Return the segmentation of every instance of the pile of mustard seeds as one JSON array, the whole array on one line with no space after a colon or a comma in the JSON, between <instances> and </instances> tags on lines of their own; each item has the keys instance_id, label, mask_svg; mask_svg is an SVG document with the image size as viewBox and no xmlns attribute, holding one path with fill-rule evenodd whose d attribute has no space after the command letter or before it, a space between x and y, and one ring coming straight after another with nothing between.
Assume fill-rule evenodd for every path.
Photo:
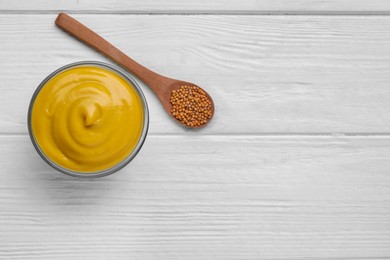
<instances>
[{"instance_id":1,"label":"pile of mustard seeds","mask_svg":"<svg viewBox=\"0 0 390 260\"><path fill-rule=\"evenodd\" d=\"M196 86L182 86L178 89L172 91L170 101L172 105L171 114L182 123L187 126L192 127L196 126L200 126L207 123L212 116L212 105L211 101L207 96L205 92L200 88Z\"/></svg>"}]
</instances>

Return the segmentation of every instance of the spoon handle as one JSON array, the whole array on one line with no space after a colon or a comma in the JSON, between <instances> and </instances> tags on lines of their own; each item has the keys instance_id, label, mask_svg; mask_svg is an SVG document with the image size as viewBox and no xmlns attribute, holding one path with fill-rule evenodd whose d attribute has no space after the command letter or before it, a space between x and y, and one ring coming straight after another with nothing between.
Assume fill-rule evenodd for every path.
<instances>
[{"instance_id":1,"label":"spoon handle","mask_svg":"<svg viewBox=\"0 0 390 260\"><path fill-rule=\"evenodd\" d=\"M171 80L148 69L135 61L129 57L113 45L93 31L75 19L64 13L60 13L56 19L55 24L64 31L68 33L72 36L77 39L96 50L133 73L143 81L157 94L162 90L158 88L160 83Z\"/></svg>"}]
</instances>

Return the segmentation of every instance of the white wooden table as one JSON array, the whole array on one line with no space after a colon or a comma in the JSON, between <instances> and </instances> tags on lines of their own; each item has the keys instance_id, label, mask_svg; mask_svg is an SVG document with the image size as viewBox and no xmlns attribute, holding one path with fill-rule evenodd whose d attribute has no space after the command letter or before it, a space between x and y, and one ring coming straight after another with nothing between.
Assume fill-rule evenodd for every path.
<instances>
[{"instance_id":1,"label":"white wooden table","mask_svg":"<svg viewBox=\"0 0 390 260\"><path fill-rule=\"evenodd\" d=\"M390 1L384 0L243 0L239 1L179 0L149 1L133 0L92 1L0 0L0 259L288 259L390 259ZM201 131L188 131L175 124L165 113L149 89L141 83L150 107L151 124L147 141L137 158L117 174L102 179L82 180L62 175L45 164L34 150L27 133L27 111L30 99L37 85L53 70L68 63L84 60L110 61L67 35L53 25L58 11L66 11L105 37L135 59L161 74L194 82L205 88L215 98L216 114L210 125Z\"/></svg>"}]
</instances>

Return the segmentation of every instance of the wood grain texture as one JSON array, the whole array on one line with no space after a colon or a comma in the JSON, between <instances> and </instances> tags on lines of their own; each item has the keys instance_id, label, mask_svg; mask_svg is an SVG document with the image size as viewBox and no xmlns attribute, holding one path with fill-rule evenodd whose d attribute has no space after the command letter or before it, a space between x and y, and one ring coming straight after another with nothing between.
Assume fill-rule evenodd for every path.
<instances>
[{"instance_id":1,"label":"wood grain texture","mask_svg":"<svg viewBox=\"0 0 390 260\"><path fill-rule=\"evenodd\" d=\"M58 0L54 1L38 0L0 0L0 12L29 12L33 11L46 12L58 12L63 11L76 12L123 13L227 13L280 13L284 14L293 13L357 13L384 13L390 11L390 3L386 0L372 0L368 1L362 0L263 0L259 1L255 0L244 0L240 1L226 0L192 0L188 1L172 0L153 1L151 0L115 0L106 1L82 0Z\"/></svg>"},{"instance_id":2,"label":"wood grain texture","mask_svg":"<svg viewBox=\"0 0 390 260\"><path fill-rule=\"evenodd\" d=\"M385 133L390 131L390 73L390 17L383 16L204 16L95 15L74 15L81 21L138 61L163 75L193 82L204 88L215 100L216 114L209 126L202 130L200 134L316 133ZM4 15L0 16L0 56L2 60L0 67L1 76L0 89L0 133L27 133L26 118L29 101L36 87L50 72L66 64L82 60L107 60L54 26L55 15ZM170 120L153 94L141 84L149 102L151 115L151 134L178 133L189 133Z\"/></svg>"},{"instance_id":3,"label":"wood grain texture","mask_svg":"<svg viewBox=\"0 0 390 260\"><path fill-rule=\"evenodd\" d=\"M234 259L390 259L390 178L389 171L390 137L283 137L205 136L197 138L157 136L150 137L135 160L118 173L103 179L81 180L65 176L53 170L39 158L26 136L0 136L0 259Z\"/></svg>"},{"instance_id":4,"label":"wood grain texture","mask_svg":"<svg viewBox=\"0 0 390 260\"><path fill-rule=\"evenodd\" d=\"M390 85L390 16L343 16L339 14L389 14L390 2L385 0L302 0L186 1L170 0L160 1L22 0L0 0L0 259L181 259L232 259L249 260L272 259L390 259L390 135ZM39 158L28 138L26 122L28 104L34 90L50 72L65 64L82 60L109 61L54 27L54 20L58 11L76 12L75 17L105 37L135 59L161 74L197 83L213 96L216 106L216 115L210 125L200 131L187 131L172 122L161 108L157 100L144 84L140 83L149 102L151 117L150 133L142 150L132 163L118 173L103 179L81 180L68 177L54 171ZM303 16L272 16L239 14L312 14ZM338 14L338 16L317 16L313 14Z\"/></svg>"}]
</instances>

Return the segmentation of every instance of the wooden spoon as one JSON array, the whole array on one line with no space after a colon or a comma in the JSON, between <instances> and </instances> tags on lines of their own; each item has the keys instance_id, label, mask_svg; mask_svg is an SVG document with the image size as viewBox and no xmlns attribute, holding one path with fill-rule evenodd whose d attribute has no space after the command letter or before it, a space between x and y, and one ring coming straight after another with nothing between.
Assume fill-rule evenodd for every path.
<instances>
[{"instance_id":1,"label":"wooden spoon","mask_svg":"<svg viewBox=\"0 0 390 260\"><path fill-rule=\"evenodd\" d=\"M163 106L170 116L183 125L187 127L197 128L206 125L204 124L197 126L189 126L183 123L171 114L172 106L170 99L172 91L178 89L182 86L197 86L192 83L174 79L163 76L152 71L138 63L129 57L106 40L88 28L84 25L68 15L64 13L60 13L55 22L57 26L77 39L98 51L115 62L133 73L149 86L159 99ZM211 117L207 120L206 124L210 121L214 114L215 109L213 101L206 91L205 92L207 97L211 102Z\"/></svg>"}]
</instances>

